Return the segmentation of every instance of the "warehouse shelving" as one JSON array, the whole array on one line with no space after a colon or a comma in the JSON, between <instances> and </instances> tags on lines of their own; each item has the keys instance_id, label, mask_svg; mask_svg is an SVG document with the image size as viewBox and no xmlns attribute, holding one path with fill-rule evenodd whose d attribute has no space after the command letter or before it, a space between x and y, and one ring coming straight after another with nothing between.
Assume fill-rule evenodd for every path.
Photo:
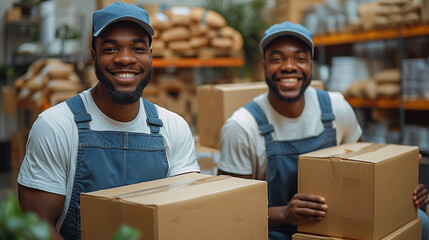
<instances>
[{"instance_id":1,"label":"warehouse shelving","mask_svg":"<svg viewBox=\"0 0 429 240\"><path fill-rule=\"evenodd\" d=\"M339 53L338 48L344 51L344 47L359 43L373 41L398 40L398 47L397 51L399 62L396 63L399 64L401 60L406 58L406 50L404 49L405 43L404 44L405 39L410 38L422 37L429 36L429 24L419 24L421 25L407 26L402 26L394 28L379 29L357 32L332 33L323 35L315 35L313 38L314 43L318 53L319 61L324 64L329 58L334 56ZM399 128L401 132L399 141L402 142L404 134L404 130L406 121L405 119L409 111L414 112L429 112L429 100L424 98L411 100L404 97L401 93L401 97L391 99L381 98L373 100L362 98L347 98L347 100L354 109L390 109L399 112ZM404 75L403 66L401 66L401 89L404 89Z\"/></svg>"},{"instance_id":2,"label":"warehouse shelving","mask_svg":"<svg viewBox=\"0 0 429 240\"><path fill-rule=\"evenodd\" d=\"M244 59L241 57L220 57L218 58L179 58L175 59L159 58L154 58L152 64L153 68L162 68L171 67L181 68L204 67L240 67L244 65Z\"/></svg>"},{"instance_id":3,"label":"warehouse shelving","mask_svg":"<svg viewBox=\"0 0 429 240\"><path fill-rule=\"evenodd\" d=\"M399 98L390 99L384 98L374 100L361 98L346 98L352 107L357 108L367 108L390 109L395 109L402 108L405 110L429 110L429 101L425 100L406 100L401 102Z\"/></svg>"},{"instance_id":4,"label":"warehouse shelving","mask_svg":"<svg viewBox=\"0 0 429 240\"><path fill-rule=\"evenodd\" d=\"M314 35L313 40L315 47L327 46L331 46L343 44L349 44L368 41L395 39L402 37L404 38L411 37L415 37L420 36L429 35L429 25L418 25L414 26L394 28L371 30L360 32L351 32L335 33L323 35Z\"/></svg>"}]
</instances>

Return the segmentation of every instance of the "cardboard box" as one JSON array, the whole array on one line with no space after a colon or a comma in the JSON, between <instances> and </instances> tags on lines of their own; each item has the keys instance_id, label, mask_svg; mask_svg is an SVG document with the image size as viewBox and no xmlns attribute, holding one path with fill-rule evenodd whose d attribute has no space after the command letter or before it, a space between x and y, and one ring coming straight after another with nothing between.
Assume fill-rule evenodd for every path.
<instances>
[{"instance_id":1,"label":"cardboard box","mask_svg":"<svg viewBox=\"0 0 429 240\"><path fill-rule=\"evenodd\" d=\"M332 147L300 155L298 169L298 191L302 193L310 193L325 197L328 207L327 214L322 221L298 226L298 231L308 233L337 237L359 239L380 239L417 217L417 210L412 201L413 191L418 184L419 162L418 155L419 151L418 147L390 144L382 145L370 143L351 143Z\"/></svg>"},{"instance_id":2,"label":"cardboard box","mask_svg":"<svg viewBox=\"0 0 429 240\"><path fill-rule=\"evenodd\" d=\"M81 205L82 239L110 239L116 229L123 223L127 224L140 230L142 234L141 239L147 239L167 240L174 239L229 239L233 240L240 239L268 239L268 213L267 190L266 182L262 181L237 178L226 176L215 176L192 173L163 179L88 193L81 193Z\"/></svg>"},{"instance_id":3,"label":"cardboard box","mask_svg":"<svg viewBox=\"0 0 429 240\"><path fill-rule=\"evenodd\" d=\"M271 15L273 23L276 23L284 21L290 21L296 23L301 23L303 19L302 18L303 14L304 14L306 9L313 6L317 4L322 4L325 2L322 0L276 0L276 4L271 10Z\"/></svg>"},{"instance_id":4,"label":"cardboard box","mask_svg":"<svg viewBox=\"0 0 429 240\"><path fill-rule=\"evenodd\" d=\"M236 83L228 84L206 85L202 85L197 88L197 122L199 141L201 145L213 148L220 149L221 139L221 129L226 120L238 109L253 100L253 98L263 93L268 91L268 87L265 82L250 82L248 83ZM323 89L323 82L320 80L311 80L311 86L319 89Z\"/></svg>"},{"instance_id":5,"label":"cardboard box","mask_svg":"<svg viewBox=\"0 0 429 240\"><path fill-rule=\"evenodd\" d=\"M22 12L20 7L12 7L8 9L7 9L5 13L5 19L4 17L5 23L7 23L18 22L22 20Z\"/></svg>"},{"instance_id":6,"label":"cardboard box","mask_svg":"<svg viewBox=\"0 0 429 240\"><path fill-rule=\"evenodd\" d=\"M422 228L421 220L420 218L416 218L410 222L388 235L379 240L421 240ZM345 240L344 238L340 238L325 236L316 235L301 233L297 233L292 236L292 240Z\"/></svg>"},{"instance_id":7,"label":"cardboard box","mask_svg":"<svg viewBox=\"0 0 429 240\"><path fill-rule=\"evenodd\" d=\"M137 5L138 1L136 0L118 0L120 1L116 0L96 0L96 9L101 9L107 6L108 5L113 3L117 1L120 2L128 3L130 4Z\"/></svg>"},{"instance_id":8,"label":"cardboard box","mask_svg":"<svg viewBox=\"0 0 429 240\"><path fill-rule=\"evenodd\" d=\"M197 120L199 140L200 144L204 146L220 149L221 128L227 119L239 108L247 104L255 97L269 90L265 82L252 82L250 83L238 83L228 84L206 85L199 86L197 89Z\"/></svg>"},{"instance_id":9,"label":"cardboard box","mask_svg":"<svg viewBox=\"0 0 429 240\"><path fill-rule=\"evenodd\" d=\"M13 86L3 86L1 90L2 111L4 115L13 114L11 115L19 113L18 112L18 100L16 96L15 90Z\"/></svg>"}]
</instances>

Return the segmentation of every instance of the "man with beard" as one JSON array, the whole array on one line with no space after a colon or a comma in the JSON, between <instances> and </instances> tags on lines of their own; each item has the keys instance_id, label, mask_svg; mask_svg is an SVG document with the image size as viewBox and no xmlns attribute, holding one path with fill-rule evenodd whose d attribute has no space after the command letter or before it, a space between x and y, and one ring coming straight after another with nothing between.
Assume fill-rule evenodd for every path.
<instances>
[{"instance_id":1,"label":"man with beard","mask_svg":"<svg viewBox=\"0 0 429 240\"><path fill-rule=\"evenodd\" d=\"M222 129L221 140L221 154L218 174L225 174L239 177L266 180L268 184L269 220L269 239L290 239L296 231L296 226L308 222L321 220L328 212L328 206L324 197L303 193L297 193L297 159L300 154L340 144L355 142L360 140L362 132L352 108L340 93L317 90L310 86L314 47L311 32L299 24L284 22L272 26L267 29L260 45L263 54L262 65L269 91L254 98L252 102L239 109L227 120ZM427 196L428 192L422 184L416 188L413 198L415 205L419 207L426 205L428 201Z\"/></svg>"},{"instance_id":2,"label":"man with beard","mask_svg":"<svg viewBox=\"0 0 429 240\"><path fill-rule=\"evenodd\" d=\"M93 13L93 34L91 55L99 82L96 86L41 113L32 128L29 135L26 154L17 180L19 184L18 191L20 203L25 211L33 211L51 224L53 239L78 239L80 231L79 193L87 192L158 179L191 172L199 172L199 166L196 160L194 140L189 127L183 118L140 97L151 76L152 57L150 48L154 31L150 24L147 12L141 8L133 5L116 2Z\"/></svg>"}]
</instances>

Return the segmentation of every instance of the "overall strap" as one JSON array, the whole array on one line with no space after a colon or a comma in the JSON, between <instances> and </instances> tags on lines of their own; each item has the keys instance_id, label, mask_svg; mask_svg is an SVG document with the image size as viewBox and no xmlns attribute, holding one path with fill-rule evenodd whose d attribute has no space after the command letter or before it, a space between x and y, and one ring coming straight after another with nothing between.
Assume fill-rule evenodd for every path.
<instances>
[{"instance_id":1,"label":"overall strap","mask_svg":"<svg viewBox=\"0 0 429 240\"><path fill-rule=\"evenodd\" d=\"M322 112L322 116L321 119L323 123L325 128L332 128L332 122L335 118L334 114L332 112L331 101L328 93L325 91L318 89L316 89L318 99L320 107Z\"/></svg>"},{"instance_id":2,"label":"overall strap","mask_svg":"<svg viewBox=\"0 0 429 240\"><path fill-rule=\"evenodd\" d=\"M264 113L257 103L253 101L252 101L245 105L245 107L254 117L257 122L259 129L259 133L264 136L266 140L272 140L272 137L270 133L274 131L274 129L272 125L268 123L268 121Z\"/></svg>"},{"instance_id":3,"label":"overall strap","mask_svg":"<svg viewBox=\"0 0 429 240\"><path fill-rule=\"evenodd\" d=\"M89 124L89 123L92 119L90 114L88 113L82 100L79 94L75 96L66 100L66 102L68 106L71 110L74 116L75 122L79 130L80 129L90 129Z\"/></svg>"},{"instance_id":4,"label":"overall strap","mask_svg":"<svg viewBox=\"0 0 429 240\"><path fill-rule=\"evenodd\" d=\"M150 128L152 134L153 133L159 133L160 129L163 125L163 123L161 119L159 119L157 111L155 105L152 103L143 98L144 105L147 117L147 123Z\"/></svg>"}]
</instances>

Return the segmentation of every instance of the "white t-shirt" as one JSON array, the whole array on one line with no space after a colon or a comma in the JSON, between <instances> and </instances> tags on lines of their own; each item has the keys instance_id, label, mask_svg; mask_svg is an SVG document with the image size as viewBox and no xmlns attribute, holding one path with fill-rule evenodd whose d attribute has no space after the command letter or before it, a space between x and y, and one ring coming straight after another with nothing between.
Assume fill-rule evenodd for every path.
<instances>
[{"instance_id":1,"label":"white t-shirt","mask_svg":"<svg viewBox=\"0 0 429 240\"><path fill-rule=\"evenodd\" d=\"M78 130L72 113L67 103L63 102L48 109L39 115L30 132L28 139L26 153L17 179L18 183L24 186L66 196L63 211L57 224L57 228L59 229L65 217L69 205L75 172L78 149ZM180 116L161 107L156 106L159 117L163 123L159 133L163 136L169 168L167 177L189 172L200 172L195 153L195 143L189 127L185 120ZM93 100L89 90L85 90L80 95L88 112L93 120L89 123L91 130L127 131L131 132L150 133L150 129L146 122L146 113L141 99L140 108L137 118L129 122L119 122L110 118L100 111Z\"/></svg>"},{"instance_id":2,"label":"white t-shirt","mask_svg":"<svg viewBox=\"0 0 429 240\"><path fill-rule=\"evenodd\" d=\"M255 119L248 110L243 107L233 113L233 114L226 122L222 128L221 139L221 154L218 168L226 172L242 175L252 175L254 179L266 180L266 162L265 141L264 137L260 135L257 123ZM271 133L274 140L279 141L284 141L297 140L317 136L322 133L324 127L321 121L321 111L315 88L308 87L304 94L305 100L305 106L301 115L296 118L287 118L277 112L271 105L268 100L268 93L264 93L254 98L254 100L261 108L265 114L269 123L273 125L275 131ZM329 92L329 96L331 100L332 109L335 119L333 122L333 128L336 128L336 134L337 144L353 142L358 141L361 136L362 132L352 108L340 93L336 92Z\"/></svg>"}]
</instances>

